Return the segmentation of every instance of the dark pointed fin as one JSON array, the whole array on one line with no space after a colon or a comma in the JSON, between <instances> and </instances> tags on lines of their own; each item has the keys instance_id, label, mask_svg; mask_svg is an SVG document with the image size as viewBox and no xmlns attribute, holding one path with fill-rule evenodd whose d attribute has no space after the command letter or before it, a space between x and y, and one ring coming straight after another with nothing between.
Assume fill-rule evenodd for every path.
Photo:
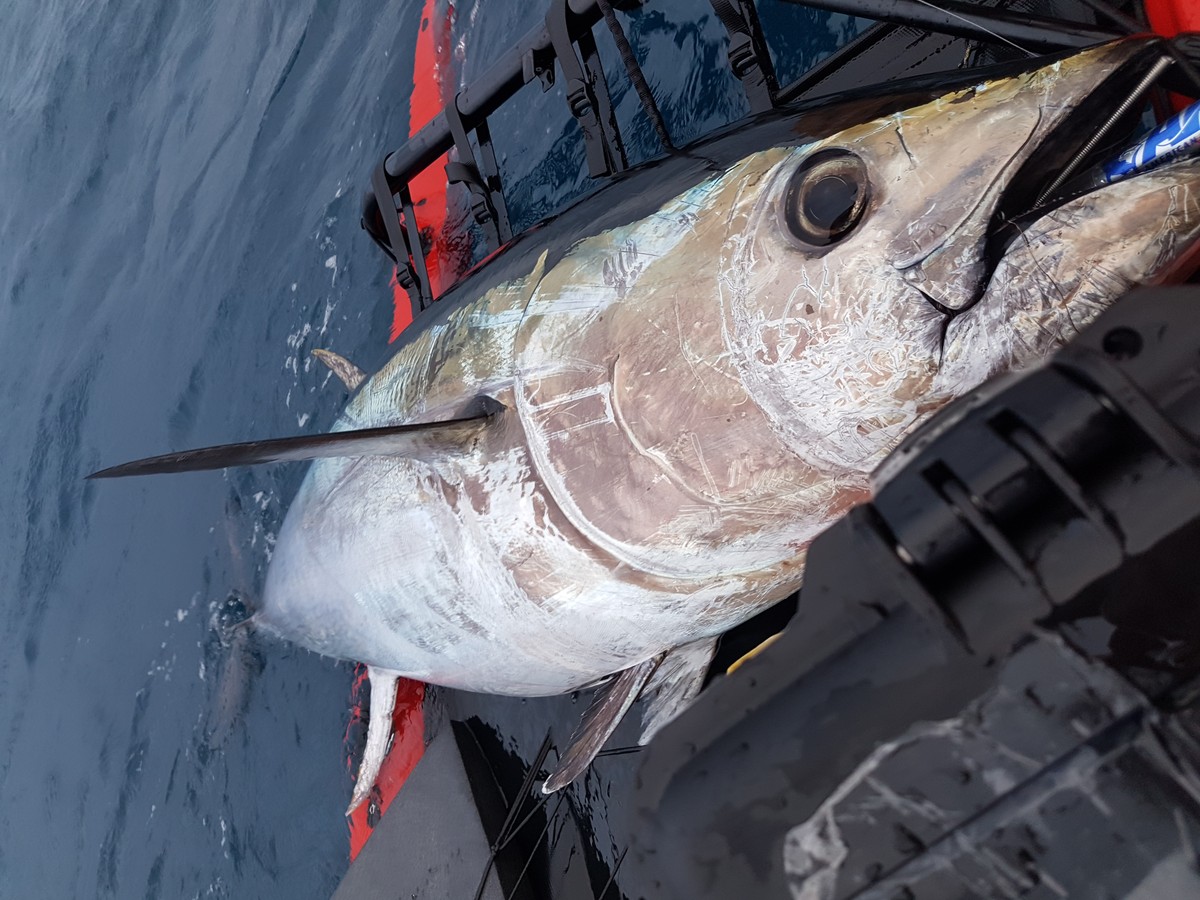
<instances>
[{"instance_id":1,"label":"dark pointed fin","mask_svg":"<svg viewBox=\"0 0 1200 900\"><path fill-rule=\"evenodd\" d=\"M374 786L386 755L393 729L393 714L397 692L398 674L389 671L368 666L370 689L368 735L351 800L345 814L349 816L367 797Z\"/></svg>"},{"instance_id":2,"label":"dark pointed fin","mask_svg":"<svg viewBox=\"0 0 1200 900\"><path fill-rule=\"evenodd\" d=\"M340 355L331 351L319 348L311 351L312 355L328 367L332 373L338 377L350 391L356 390L366 378L365 373L351 362Z\"/></svg>"},{"instance_id":3,"label":"dark pointed fin","mask_svg":"<svg viewBox=\"0 0 1200 900\"><path fill-rule=\"evenodd\" d=\"M542 793L550 794L568 785L588 767L655 672L664 657L660 655L625 670L610 684L598 690L591 705L573 734L569 748L561 756L558 765L542 786Z\"/></svg>"},{"instance_id":4,"label":"dark pointed fin","mask_svg":"<svg viewBox=\"0 0 1200 900\"><path fill-rule=\"evenodd\" d=\"M481 415L438 422L402 425L223 445L162 455L131 462L92 473L89 479L198 471L267 463L334 457L387 456L424 457L460 452L469 447L494 413L498 404L493 404Z\"/></svg>"}]
</instances>

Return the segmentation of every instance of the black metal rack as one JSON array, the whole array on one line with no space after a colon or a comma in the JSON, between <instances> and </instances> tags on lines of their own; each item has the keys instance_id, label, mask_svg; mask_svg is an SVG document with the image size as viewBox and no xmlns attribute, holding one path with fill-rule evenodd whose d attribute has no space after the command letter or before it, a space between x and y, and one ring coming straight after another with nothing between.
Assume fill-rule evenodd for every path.
<instances>
[{"instance_id":1,"label":"black metal rack","mask_svg":"<svg viewBox=\"0 0 1200 900\"><path fill-rule=\"evenodd\" d=\"M629 167L594 31L598 22L606 21L629 78L667 153L674 149L612 8L627 10L639 5L639 0L553 0L543 24L529 33L456 96L452 104L399 148L385 156L373 173L363 215L362 226L397 264L399 282L409 291L415 310L422 310L435 300L410 189L411 181L454 147L459 158L446 165L447 182L464 184L470 192L473 218L482 228L491 250L499 248L513 236L488 119L526 85L537 79L547 91L555 81L556 65L565 80L567 105L580 126L590 177L601 180ZM788 0L792 3L878 20L860 36L786 86L779 86L754 0L708 0L729 36L727 63L743 87L752 113L767 111L814 94L896 29L908 28L1011 49L1042 52L1079 48L1145 30L1138 18L1099 0L1079 0L1075 5L1090 21L1030 15L1019 11L1013 0L987 0L983 3L940 0L936 6L916 0Z\"/></svg>"}]
</instances>

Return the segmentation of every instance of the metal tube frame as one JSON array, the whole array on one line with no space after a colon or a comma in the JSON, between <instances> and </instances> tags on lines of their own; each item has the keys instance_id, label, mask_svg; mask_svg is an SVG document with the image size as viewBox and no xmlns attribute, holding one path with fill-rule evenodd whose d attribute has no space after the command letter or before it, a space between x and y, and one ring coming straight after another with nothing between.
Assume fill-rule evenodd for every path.
<instances>
[{"instance_id":1,"label":"metal tube frame","mask_svg":"<svg viewBox=\"0 0 1200 900\"><path fill-rule=\"evenodd\" d=\"M473 195L473 212L495 248L511 238L501 179L488 127L488 118L532 79L538 78L546 91L554 82L556 59L568 82L568 101L573 115L580 121L591 176L604 178L629 166L592 30L604 17L598 0L554 0L544 24L531 31L456 97L454 112L440 114L382 161L372 176L372 194L383 220L384 235L375 238L397 262L401 283L408 288L416 309L425 309L434 299L408 186L412 179L457 145L460 162L447 167L451 178L467 183ZM753 0L709 0L730 36L729 63L744 88L753 113L773 108L798 97L834 69L845 65L896 27L904 26L989 43L999 42L1041 52L1077 48L1117 38L1124 33L1097 25L1036 16L952 0L939 0L937 9L916 0L787 0L801 5L876 19L879 23L781 90L778 85ZM473 133L479 149L478 159L468 136Z\"/></svg>"}]
</instances>

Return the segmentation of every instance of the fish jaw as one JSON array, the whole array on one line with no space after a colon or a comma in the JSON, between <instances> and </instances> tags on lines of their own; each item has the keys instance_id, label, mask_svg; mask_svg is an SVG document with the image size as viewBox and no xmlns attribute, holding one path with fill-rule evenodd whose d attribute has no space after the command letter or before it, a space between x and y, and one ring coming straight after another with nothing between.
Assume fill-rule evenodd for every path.
<instances>
[{"instance_id":1,"label":"fish jaw","mask_svg":"<svg viewBox=\"0 0 1200 900\"><path fill-rule=\"evenodd\" d=\"M967 313L952 319L947 328L945 354L933 388L938 395L957 396L1000 372L1026 368L1046 358L1102 313L1111 303L1135 286L1159 282L1200 245L1200 161L1190 158L1086 194L1051 211L1025 228L999 263L981 302Z\"/></svg>"}]
</instances>

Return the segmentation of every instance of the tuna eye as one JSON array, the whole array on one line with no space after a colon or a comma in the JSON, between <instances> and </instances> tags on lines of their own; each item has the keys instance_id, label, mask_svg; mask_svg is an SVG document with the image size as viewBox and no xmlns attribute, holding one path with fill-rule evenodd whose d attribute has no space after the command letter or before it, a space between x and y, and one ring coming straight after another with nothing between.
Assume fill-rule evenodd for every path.
<instances>
[{"instance_id":1,"label":"tuna eye","mask_svg":"<svg viewBox=\"0 0 1200 900\"><path fill-rule=\"evenodd\" d=\"M808 157L791 177L784 199L784 215L787 228L796 238L813 247L826 247L846 237L862 218L870 191L865 165L860 158L845 150L825 150Z\"/></svg>"}]
</instances>

